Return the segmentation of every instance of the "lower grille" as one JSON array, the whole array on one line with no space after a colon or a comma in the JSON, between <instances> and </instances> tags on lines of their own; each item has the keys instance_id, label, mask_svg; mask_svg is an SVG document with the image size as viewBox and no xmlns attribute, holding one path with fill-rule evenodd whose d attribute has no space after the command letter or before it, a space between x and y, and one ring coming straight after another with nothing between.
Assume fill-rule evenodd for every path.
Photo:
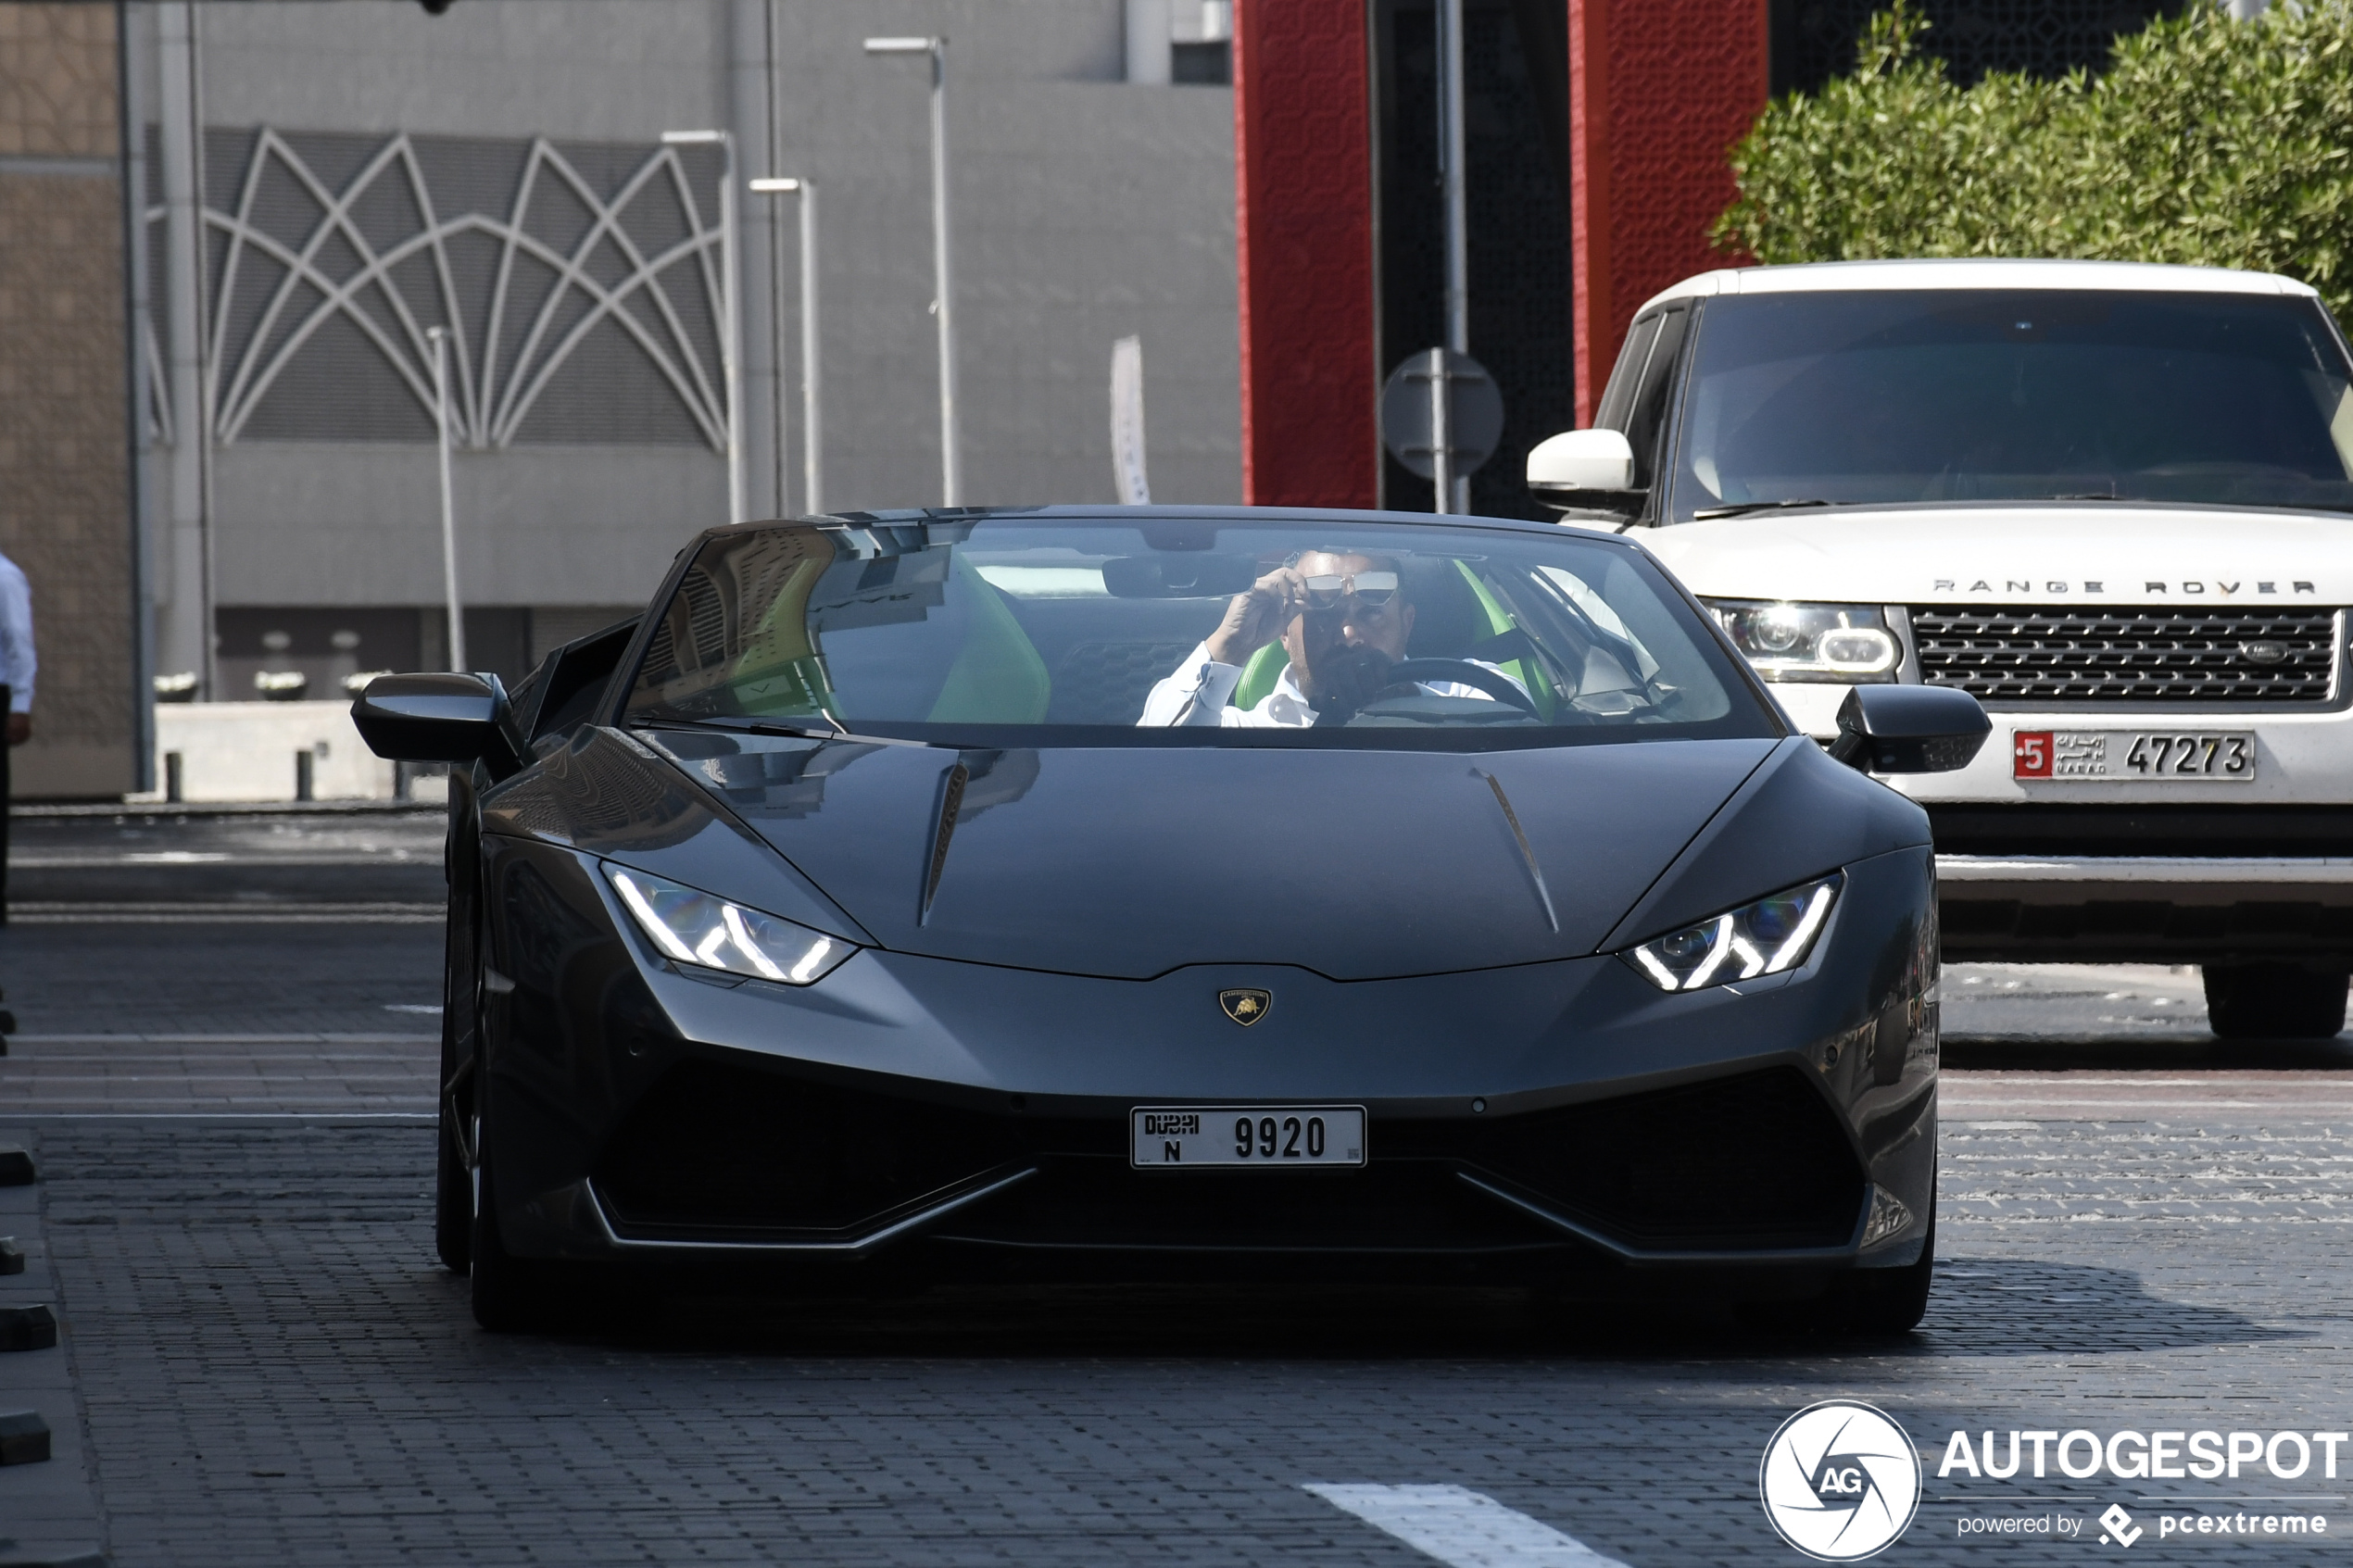
<instances>
[{"instance_id":1,"label":"lower grille","mask_svg":"<svg viewBox=\"0 0 2353 1568\"><path fill-rule=\"evenodd\" d=\"M2323 704L2332 695L2337 642L2335 611L2329 609L2078 609L2045 607L1913 607L1909 612L1921 675L1926 684L1957 686L1984 699L2079 703L2247 702L2268 704Z\"/></svg>"},{"instance_id":2,"label":"lower grille","mask_svg":"<svg viewBox=\"0 0 2353 1568\"><path fill-rule=\"evenodd\" d=\"M1844 1244L1858 1217L1864 1180L1840 1118L1802 1073L1788 1067L1531 1114L1416 1123L1373 1117L1369 1168L1328 1171L1138 1171L1128 1168L1124 1116L1062 1120L1000 1115L825 1085L732 1063L690 1060L672 1069L619 1124L593 1171L597 1189L624 1236L783 1241L852 1238L1015 1164L1037 1166L1039 1175L941 1223L938 1237L1043 1248L1478 1254L1562 1248L1564 1236L1457 1180L1457 1170L1500 1178L1548 1207L1637 1248L1753 1250Z\"/></svg>"},{"instance_id":3,"label":"lower grille","mask_svg":"<svg viewBox=\"0 0 2353 1568\"><path fill-rule=\"evenodd\" d=\"M1779 1069L1502 1120L1476 1132L1449 1125L1451 1136L1464 1139L1464 1162L1503 1177L1533 1197L1629 1244L1648 1249L1749 1249L1839 1246L1849 1240L1859 1214L1864 1176L1840 1120L1820 1094L1793 1068ZM1400 1152L1393 1136L1386 1152Z\"/></svg>"},{"instance_id":4,"label":"lower grille","mask_svg":"<svg viewBox=\"0 0 2353 1568\"><path fill-rule=\"evenodd\" d=\"M1002 1120L907 1099L892 1099L741 1068L691 1060L669 1072L617 1127L596 1168L596 1185L623 1233L691 1233L817 1239L857 1235L883 1219L989 1172L1013 1155Z\"/></svg>"}]
</instances>

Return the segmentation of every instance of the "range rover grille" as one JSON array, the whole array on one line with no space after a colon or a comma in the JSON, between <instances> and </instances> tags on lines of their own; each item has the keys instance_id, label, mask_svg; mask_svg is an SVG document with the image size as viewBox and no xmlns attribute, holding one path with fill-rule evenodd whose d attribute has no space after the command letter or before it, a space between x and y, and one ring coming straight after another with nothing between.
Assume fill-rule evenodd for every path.
<instances>
[{"instance_id":1,"label":"range rover grille","mask_svg":"<svg viewBox=\"0 0 2353 1568\"><path fill-rule=\"evenodd\" d=\"M1959 687L1983 699L2094 703L2238 702L2269 704L2320 704L2331 698L2337 637L2335 611L2329 609L2081 609L2043 607L1912 607L1910 615L1922 678L1928 684Z\"/></svg>"}]
</instances>

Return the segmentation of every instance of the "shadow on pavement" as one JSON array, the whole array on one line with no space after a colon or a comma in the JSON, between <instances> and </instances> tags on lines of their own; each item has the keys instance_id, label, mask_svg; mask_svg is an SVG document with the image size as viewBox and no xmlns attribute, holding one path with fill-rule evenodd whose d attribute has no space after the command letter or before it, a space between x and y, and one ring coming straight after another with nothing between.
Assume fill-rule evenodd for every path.
<instances>
[{"instance_id":1,"label":"shadow on pavement","mask_svg":"<svg viewBox=\"0 0 2353 1568\"><path fill-rule=\"evenodd\" d=\"M1957 1039L1947 1035L1942 1044L1942 1066L1954 1071L2058 1071L2080 1070L2147 1071L2215 1070L2242 1071L2353 1071L2353 1035L2328 1041L2224 1042L2207 1035L2185 1038Z\"/></svg>"},{"instance_id":2,"label":"shadow on pavement","mask_svg":"<svg viewBox=\"0 0 2353 1568\"><path fill-rule=\"evenodd\" d=\"M1895 1338L1857 1338L1809 1329L1805 1304L1746 1314L1723 1303L1620 1305L1566 1304L1520 1289L1329 1286L956 1286L896 1295L804 1300L752 1293L668 1296L573 1333L647 1350L827 1357L1027 1357L1344 1359L1817 1360L1824 1353L1915 1358L2118 1354L2296 1339L2302 1331L2266 1325L2237 1312L2154 1298L2132 1271L2072 1263L1962 1257L1940 1268L1927 1318L1919 1333Z\"/></svg>"}]
</instances>

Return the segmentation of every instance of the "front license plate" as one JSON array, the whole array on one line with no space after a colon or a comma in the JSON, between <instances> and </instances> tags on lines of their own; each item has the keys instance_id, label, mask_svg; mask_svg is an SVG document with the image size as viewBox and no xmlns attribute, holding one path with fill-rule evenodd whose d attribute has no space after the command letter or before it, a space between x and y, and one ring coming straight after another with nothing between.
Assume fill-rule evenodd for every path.
<instances>
[{"instance_id":1,"label":"front license plate","mask_svg":"<svg viewBox=\"0 0 2353 1568\"><path fill-rule=\"evenodd\" d=\"M2248 732L2018 731L2013 734L2013 777L2022 780L2081 780L2142 782L2252 782L2257 772L2256 736Z\"/></svg>"},{"instance_id":2,"label":"front license plate","mask_svg":"<svg viewBox=\"0 0 2353 1568\"><path fill-rule=\"evenodd\" d=\"M1284 1168L1360 1166L1365 1163L1365 1113L1362 1107L1326 1106L1136 1108L1132 1113L1132 1163L1135 1167L1173 1168L1194 1166Z\"/></svg>"}]
</instances>

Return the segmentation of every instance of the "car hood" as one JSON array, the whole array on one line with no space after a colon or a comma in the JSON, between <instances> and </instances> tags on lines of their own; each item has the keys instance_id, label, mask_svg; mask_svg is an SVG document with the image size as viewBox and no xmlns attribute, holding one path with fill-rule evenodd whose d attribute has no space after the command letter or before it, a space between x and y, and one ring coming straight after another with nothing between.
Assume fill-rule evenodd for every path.
<instances>
[{"instance_id":1,"label":"car hood","mask_svg":"<svg viewBox=\"0 0 2353 1568\"><path fill-rule=\"evenodd\" d=\"M2303 605L2334 606L2353 602L2353 519L2259 508L2094 503L2056 505L1963 504L1752 515L1637 531L1639 541L1696 594L1711 596L1894 604L2125 603L2198 607Z\"/></svg>"},{"instance_id":2,"label":"car hood","mask_svg":"<svg viewBox=\"0 0 2353 1568\"><path fill-rule=\"evenodd\" d=\"M667 732L660 739L673 759L877 940L891 950L1064 972L1141 979L1192 963L1298 964L1335 979L1394 978L1589 955L1774 748L1772 740L1668 741L1476 754L1346 751L1223 746L978 751Z\"/></svg>"}]
</instances>

